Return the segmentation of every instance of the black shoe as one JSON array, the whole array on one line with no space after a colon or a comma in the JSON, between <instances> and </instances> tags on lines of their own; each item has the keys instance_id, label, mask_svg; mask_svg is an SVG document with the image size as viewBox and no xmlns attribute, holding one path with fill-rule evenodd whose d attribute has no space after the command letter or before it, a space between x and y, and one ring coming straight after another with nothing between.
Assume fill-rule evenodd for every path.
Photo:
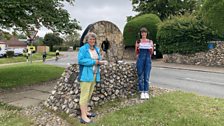
<instances>
[{"instance_id":1,"label":"black shoe","mask_svg":"<svg viewBox=\"0 0 224 126\"><path fill-rule=\"evenodd\" d=\"M80 123L87 124L92 123L92 121L86 122L88 121L86 121L81 118L80 119Z\"/></svg>"},{"instance_id":2,"label":"black shoe","mask_svg":"<svg viewBox=\"0 0 224 126\"><path fill-rule=\"evenodd\" d=\"M96 117L96 114L94 113L90 113L90 114L86 116L90 118L92 117Z\"/></svg>"}]
</instances>

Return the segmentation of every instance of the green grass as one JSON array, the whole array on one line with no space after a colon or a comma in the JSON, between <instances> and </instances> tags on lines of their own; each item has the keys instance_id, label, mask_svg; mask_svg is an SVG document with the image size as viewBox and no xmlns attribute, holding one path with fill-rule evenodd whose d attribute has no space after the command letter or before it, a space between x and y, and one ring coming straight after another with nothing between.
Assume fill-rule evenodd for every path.
<instances>
[{"instance_id":1,"label":"green grass","mask_svg":"<svg viewBox=\"0 0 224 126\"><path fill-rule=\"evenodd\" d=\"M22 116L19 114L18 113L20 109L15 107L4 104L0 102L0 126L28 126L32 125L32 122L31 122L26 118L23 116Z\"/></svg>"},{"instance_id":2,"label":"green grass","mask_svg":"<svg viewBox=\"0 0 224 126\"><path fill-rule=\"evenodd\" d=\"M173 93L168 93L151 99L143 103L138 105L125 108L115 112L106 114L103 118L98 119L93 125L118 126L176 126L224 126L224 100L222 99L199 96L192 94L188 93L176 92L171 92Z\"/></svg>"},{"instance_id":3,"label":"green grass","mask_svg":"<svg viewBox=\"0 0 224 126\"><path fill-rule=\"evenodd\" d=\"M22 62L26 62L26 57L24 56L17 56L19 57L5 58L0 58L0 64L13 63ZM42 60L42 53L36 53L32 55L32 61L38 60ZM47 55L47 59L49 59L53 57L55 57L55 52L48 52Z\"/></svg>"},{"instance_id":4,"label":"green grass","mask_svg":"<svg viewBox=\"0 0 224 126\"><path fill-rule=\"evenodd\" d=\"M59 78L64 70L64 68L60 67L53 66L40 63L36 63L30 64L25 63L21 64L5 66L0 67L0 88L4 89L22 86L26 85L39 84L39 83Z\"/></svg>"}]
</instances>

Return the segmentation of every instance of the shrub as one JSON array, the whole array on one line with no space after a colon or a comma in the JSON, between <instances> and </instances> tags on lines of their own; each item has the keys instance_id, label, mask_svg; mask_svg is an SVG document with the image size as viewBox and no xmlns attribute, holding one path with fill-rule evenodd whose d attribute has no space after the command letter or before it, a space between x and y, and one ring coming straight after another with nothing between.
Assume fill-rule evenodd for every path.
<instances>
[{"instance_id":1,"label":"shrub","mask_svg":"<svg viewBox=\"0 0 224 126\"><path fill-rule=\"evenodd\" d=\"M156 43L157 26L157 24L161 22L161 21L158 16L157 16L153 14L147 14L139 16L138 16L129 21L129 22L125 25L123 33L124 41L125 46L134 46L137 39L139 39L139 31L141 27L146 27L148 29L149 33L149 39L151 39Z\"/></svg>"},{"instance_id":2,"label":"shrub","mask_svg":"<svg viewBox=\"0 0 224 126\"><path fill-rule=\"evenodd\" d=\"M10 58L14 56L14 51L7 51L6 53L8 58L9 57Z\"/></svg>"},{"instance_id":3,"label":"shrub","mask_svg":"<svg viewBox=\"0 0 224 126\"><path fill-rule=\"evenodd\" d=\"M160 51L164 54L176 53L185 54L193 53L201 51L205 51L208 49L207 46L207 41L212 39L212 32L209 28L205 26L202 20L197 19L193 16L189 15L185 15L183 16L176 16L169 20L167 20L160 24L159 27L157 35L157 40L160 46Z\"/></svg>"}]
</instances>

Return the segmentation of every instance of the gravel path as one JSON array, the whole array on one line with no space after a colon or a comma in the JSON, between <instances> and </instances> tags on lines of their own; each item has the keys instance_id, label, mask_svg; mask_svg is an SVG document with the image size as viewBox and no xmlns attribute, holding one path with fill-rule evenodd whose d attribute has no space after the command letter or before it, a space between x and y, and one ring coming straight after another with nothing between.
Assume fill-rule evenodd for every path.
<instances>
[{"instance_id":1,"label":"gravel path","mask_svg":"<svg viewBox=\"0 0 224 126\"><path fill-rule=\"evenodd\" d=\"M23 115L25 115L31 119L31 120L34 124L34 126L69 126L71 125L66 122L66 121L62 119L53 112L49 111L42 106L44 105L40 105L38 106L26 108L19 112Z\"/></svg>"}]
</instances>

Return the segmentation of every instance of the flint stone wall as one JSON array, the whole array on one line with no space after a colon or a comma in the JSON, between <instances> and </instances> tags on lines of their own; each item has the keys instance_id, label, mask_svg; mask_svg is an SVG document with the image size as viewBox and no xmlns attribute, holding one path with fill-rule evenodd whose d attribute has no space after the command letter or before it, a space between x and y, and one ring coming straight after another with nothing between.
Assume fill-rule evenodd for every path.
<instances>
[{"instance_id":1,"label":"flint stone wall","mask_svg":"<svg viewBox=\"0 0 224 126\"><path fill-rule=\"evenodd\" d=\"M125 49L124 50L124 54L123 59L132 60L136 60L135 47L129 47Z\"/></svg>"},{"instance_id":2,"label":"flint stone wall","mask_svg":"<svg viewBox=\"0 0 224 126\"><path fill-rule=\"evenodd\" d=\"M164 54L163 57L163 61L167 63L177 63L181 64L196 65L209 66L213 66L224 67L224 42L217 42L215 43L216 47L215 48L210 50L206 52L201 52L189 55L171 54Z\"/></svg>"},{"instance_id":3,"label":"flint stone wall","mask_svg":"<svg viewBox=\"0 0 224 126\"><path fill-rule=\"evenodd\" d=\"M129 96L133 95L137 90L137 76L136 71L135 64L131 64L121 63L117 64L101 65L101 82L97 84L93 93L92 97L90 101L89 108L90 109L94 108L94 106L96 106L104 104L105 102L113 100L117 98L126 98ZM45 102L45 106L56 111L63 111L70 115L75 117L79 115L80 113L79 105L80 91L80 85L78 81L77 80L77 76L79 72L78 66L79 65L75 64L66 69L57 83L49 97Z\"/></svg>"},{"instance_id":4,"label":"flint stone wall","mask_svg":"<svg viewBox=\"0 0 224 126\"><path fill-rule=\"evenodd\" d=\"M117 26L111 22L107 21L99 21L97 22L92 24L92 26L89 30L88 32L93 32L97 34L97 46L100 47L101 47L102 42L107 38L110 43L110 47L108 51L109 56L109 60L114 62L118 60L122 60L123 58L123 51L124 47L123 40L123 36L121 32Z\"/></svg>"}]
</instances>

